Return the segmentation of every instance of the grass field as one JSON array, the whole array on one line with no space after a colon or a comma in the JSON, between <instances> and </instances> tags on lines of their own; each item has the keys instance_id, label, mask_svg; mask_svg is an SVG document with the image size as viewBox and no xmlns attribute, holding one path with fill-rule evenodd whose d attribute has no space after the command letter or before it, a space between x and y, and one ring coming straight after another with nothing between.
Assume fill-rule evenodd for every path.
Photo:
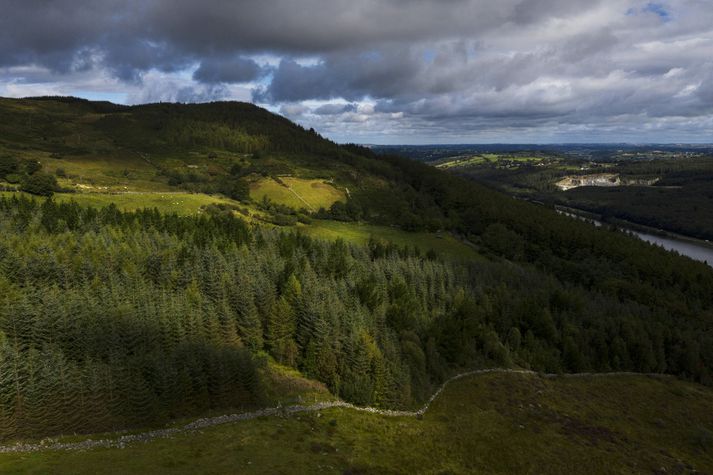
<instances>
[{"instance_id":1,"label":"grass field","mask_svg":"<svg viewBox=\"0 0 713 475\"><path fill-rule=\"evenodd\" d=\"M47 172L55 173L57 169L62 169L67 177L57 179L62 186L81 189L82 187L96 190L119 191L131 190L136 191L166 191L171 189L166 183L166 178L157 177L157 170L138 156L126 153L120 156L90 156L68 157L57 159L45 159L40 161Z\"/></svg>"},{"instance_id":2,"label":"grass field","mask_svg":"<svg viewBox=\"0 0 713 475\"><path fill-rule=\"evenodd\" d=\"M460 167L480 165L487 161L483 156L477 155L470 157L466 158L460 157L440 163L435 167L445 169Z\"/></svg>"},{"instance_id":3,"label":"grass field","mask_svg":"<svg viewBox=\"0 0 713 475\"><path fill-rule=\"evenodd\" d=\"M387 417L340 408L283 417L269 417L208 428L121 449L97 449L80 452L50 452L0 455L0 473L259 473L282 474L300 473L367 474L412 473L547 473L551 474L644 473L710 473L713 469L713 389L671 379L655 379L643 376L615 376L548 379L533 375L490 374L465 378L450 384L421 419L413 417Z\"/></svg>"},{"instance_id":4,"label":"grass field","mask_svg":"<svg viewBox=\"0 0 713 475\"><path fill-rule=\"evenodd\" d=\"M329 208L335 201L345 201L346 197L344 192L320 179L305 179L290 177L284 177L280 178L284 185L270 177L259 180L251 185L251 198L257 201L262 200L265 196L274 202L296 209L306 208L311 211L316 211L320 208Z\"/></svg>"},{"instance_id":5,"label":"grass field","mask_svg":"<svg viewBox=\"0 0 713 475\"><path fill-rule=\"evenodd\" d=\"M74 201L81 205L97 207L103 207L113 203L121 210L128 211L145 208L157 208L160 212L175 213L182 215L191 215L200 212L202 206L213 204L236 204L236 202L222 197L203 194L195 194L179 192L158 192L154 193L144 192L131 192L118 194L100 193L58 193L54 195L54 200L58 202ZM13 192L0 192L3 196L11 196Z\"/></svg>"},{"instance_id":6,"label":"grass field","mask_svg":"<svg viewBox=\"0 0 713 475\"><path fill-rule=\"evenodd\" d=\"M465 260L483 259L474 249L447 233L439 234L423 232L409 232L392 227L323 220L314 220L309 226L299 226L300 230L313 237L320 239L334 240L341 238L346 241L361 245L367 243L371 237L388 241L400 246L417 246L423 253L432 249L438 253L450 258Z\"/></svg>"},{"instance_id":7,"label":"grass field","mask_svg":"<svg viewBox=\"0 0 713 475\"><path fill-rule=\"evenodd\" d=\"M60 185L66 188L85 189L91 189L95 191L161 191L172 189L167 184L167 178L158 176L156 168L144 160L136 153L114 151L106 154L93 154L77 156L61 156L53 157L49 152L33 150L6 152L0 147L0 153L11 155L27 160L39 161L44 171L54 175L59 169L64 172L57 178Z\"/></svg>"}]
</instances>

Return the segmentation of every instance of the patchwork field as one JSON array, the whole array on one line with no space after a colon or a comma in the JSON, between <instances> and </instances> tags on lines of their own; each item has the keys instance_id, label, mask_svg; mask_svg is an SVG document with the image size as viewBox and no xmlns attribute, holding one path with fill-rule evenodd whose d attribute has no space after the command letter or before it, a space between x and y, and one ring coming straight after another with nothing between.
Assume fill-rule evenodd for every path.
<instances>
[{"instance_id":1,"label":"patchwork field","mask_svg":"<svg viewBox=\"0 0 713 475\"><path fill-rule=\"evenodd\" d=\"M713 468L713 391L709 388L668 378L625 375L545 378L535 375L511 374L486 374L460 379L447 386L423 417L389 417L341 408L282 416L272 416L180 433L172 437L128 446L122 449L98 449L76 452L49 451L36 453L0 455L0 473L197 473L335 473L388 474L405 473L548 473L552 474L641 473L710 473Z\"/></svg>"},{"instance_id":2,"label":"patchwork field","mask_svg":"<svg viewBox=\"0 0 713 475\"><path fill-rule=\"evenodd\" d=\"M542 162L545 158L536 156L503 155L493 154L481 154L470 156L462 156L446 159L436 165L437 168L446 169L460 168L477 166L489 164L490 165L505 165L516 166L522 164L533 164Z\"/></svg>"}]
</instances>

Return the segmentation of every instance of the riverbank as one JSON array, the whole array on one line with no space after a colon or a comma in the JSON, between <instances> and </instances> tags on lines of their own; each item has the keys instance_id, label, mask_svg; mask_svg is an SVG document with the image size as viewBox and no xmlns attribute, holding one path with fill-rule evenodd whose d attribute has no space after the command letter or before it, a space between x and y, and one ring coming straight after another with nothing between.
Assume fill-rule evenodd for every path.
<instances>
[{"instance_id":1,"label":"riverbank","mask_svg":"<svg viewBox=\"0 0 713 475\"><path fill-rule=\"evenodd\" d=\"M558 213L588 222L598 227L605 225L613 226L622 231L633 235L647 242L658 245L670 251L675 251L690 258L703 262L713 267L713 243L703 240L652 227L616 218L604 220L601 215L584 210L555 204L554 208Z\"/></svg>"}]
</instances>

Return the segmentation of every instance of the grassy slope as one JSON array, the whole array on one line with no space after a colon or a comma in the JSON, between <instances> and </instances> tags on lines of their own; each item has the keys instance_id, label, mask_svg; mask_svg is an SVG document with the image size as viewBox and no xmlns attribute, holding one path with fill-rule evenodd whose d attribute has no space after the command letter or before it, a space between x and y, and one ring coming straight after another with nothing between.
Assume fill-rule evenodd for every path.
<instances>
[{"instance_id":1,"label":"grassy slope","mask_svg":"<svg viewBox=\"0 0 713 475\"><path fill-rule=\"evenodd\" d=\"M0 99L0 153L41 162L45 171L51 173L61 168L66 176L58 179L61 186L74 189L78 193L54 195L57 201L73 201L92 206L104 206L112 202L125 211L148 207L184 215L198 213L204 205L223 203L249 209L252 214L264 214L252 206L238 203L218 195L191 193L168 185L168 179L159 169L211 177L225 175L235 162L245 168L255 163L288 165L294 176L279 178L315 209L327 208L337 201L345 201L345 187L354 190L358 183L374 183L375 177L357 174L347 165L334 160L312 160L279 152L257 159L248 154L227 151L207 146L172 146L162 141L161 130L155 131L154 122L162 123L164 113L161 105L126 108L112 111L111 107L82 102L66 103L50 101ZM432 249L453 257L470 259L477 257L475 251L451 237L425 233L408 233L395 228L324 221L317 221L312 225L300 229L315 237L330 239L340 238L363 245L371 236L401 245L415 245L425 252ZM275 202L299 209L307 207L303 201L271 177L254 181L251 187L251 197L258 202L265 195ZM291 126L281 123L282 119L251 106L234 105L239 124L260 120L280 131L289 130ZM200 124L207 120L202 114L211 112L210 104L191 108L177 106L171 117L186 116ZM221 116L225 111L216 111L219 118L232 121L233 115ZM316 142L322 139L308 138Z\"/></svg>"},{"instance_id":2,"label":"grassy slope","mask_svg":"<svg viewBox=\"0 0 713 475\"><path fill-rule=\"evenodd\" d=\"M266 418L210 428L122 449L100 449L84 452L51 452L0 456L0 473L195 473L319 473L651 473L663 468L669 473L713 471L713 390L672 379L654 379L643 376L620 376L548 379L530 375L492 374L463 379L450 384L421 420L407 417L391 418L343 409L333 409L283 418Z\"/></svg>"},{"instance_id":3,"label":"grassy slope","mask_svg":"<svg viewBox=\"0 0 713 475\"><path fill-rule=\"evenodd\" d=\"M313 237L321 239L334 240L340 238L356 244L366 244L370 238L382 239L400 246L417 246L423 253L432 249L438 253L448 257L466 260L475 260L482 257L474 249L448 234L439 234L423 232L406 232L396 228L376 225L348 223L324 220L314 220L309 226L299 226L300 230Z\"/></svg>"},{"instance_id":4,"label":"grassy slope","mask_svg":"<svg viewBox=\"0 0 713 475\"><path fill-rule=\"evenodd\" d=\"M306 208L311 211L316 211L322 207L328 209L335 201L346 201L345 193L322 180L316 179L306 179L291 177L281 177L282 185L272 178L265 178L255 182L251 186L251 199L258 201L262 200L265 196L274 202L297 209Z\"/></svg>"},{"instance_id":5,"label":"grassy slope","mask_svg":"<svg viewBox=\"0 0 713 475\"><path fill-rule=\"evenodd\" d=\"M130 211L146 208L157 208L160 212L175 213L182 215L192 215L201 211L201 207L211 204L237 204L237 202L218 196L212 196L204 194L181 192L131 192L116 194L98 193L54 194L54 200L58 202L74 201L82 205L97 207L103 207L113 203L121 210ZM0 195L9 196L13 194L12 192L0 192Z\"/></svg>"},{"instance_id":6,"label":"grassy slope","mask_svg":"<svg viewBox=\"0 0 713 475\"><path fill-rule=\"evenodd\" d=\"M169 189L167 172L192 174L209 181L226 173L235 163L243 167L258 165L268 170L281 166L284 172L307 178L327 178L351 176L353 168L332 158L338 150L337 146L296 126L285 119L250 104L230 103L192 105L159 104L131 107L125 107L75 100L21 100L0 98L0 154L41 162L45 170L53 174L58 167L65 171L68 179L60 181L63 186L88 185L99 189L149 191ZM238 149L249 146L233 141L233 137L241 137L254 148L265 152L259 157Z\"/></svg>"}]
</instances>

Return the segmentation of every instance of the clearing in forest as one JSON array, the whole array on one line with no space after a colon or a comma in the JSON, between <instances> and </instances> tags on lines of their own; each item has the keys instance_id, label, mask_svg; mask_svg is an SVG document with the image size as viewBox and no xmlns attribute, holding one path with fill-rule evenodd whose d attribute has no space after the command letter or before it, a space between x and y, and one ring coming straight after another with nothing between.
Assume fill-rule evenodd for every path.
<instances>
[{"instance_id":1,"label":"clearing in forest","mask_svg":"<svg viewBox=\"0 0 713 475\"><path fill-rule=\"evenodd\" d=\"M306 179L290 177L282 177L276 178L268 177L253 183L250 192L251 198L257 201L262 200L265 196L275 203L284 205L296 209L304 208L315 212L321 208L328 208L337 201L346 201L345 192L322 179Z\"/></svg>"}]
</instances>

